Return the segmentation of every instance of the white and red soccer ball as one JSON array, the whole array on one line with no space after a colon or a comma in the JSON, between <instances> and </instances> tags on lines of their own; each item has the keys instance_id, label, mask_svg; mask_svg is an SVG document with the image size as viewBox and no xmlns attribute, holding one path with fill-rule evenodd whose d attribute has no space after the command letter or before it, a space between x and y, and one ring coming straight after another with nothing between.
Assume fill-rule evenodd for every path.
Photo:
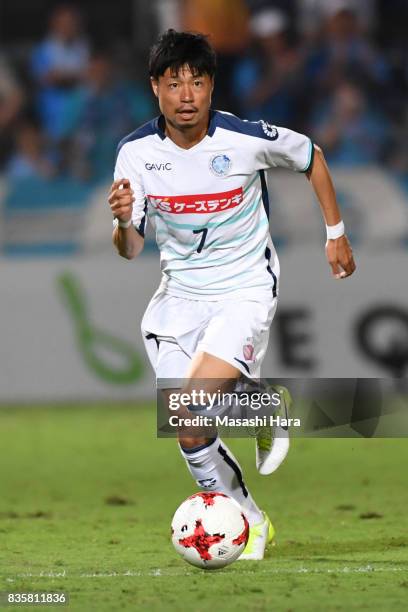
<instances>
[{"instance_id":1,"label":"white and red soccer ball","mask_svg":"<svg viewBox=\"0 0 408 612\"><path fill-rule=\"evenodd\" d=\"M235 500L220 492L201 492L188 497L178 508L173 518L171 526L172 542L177 552L189 563L200 568L209 569L218 569L231 563L239 557L245 548L249 535L249 524L239 505Z\"/></svg>"}]
</instances>

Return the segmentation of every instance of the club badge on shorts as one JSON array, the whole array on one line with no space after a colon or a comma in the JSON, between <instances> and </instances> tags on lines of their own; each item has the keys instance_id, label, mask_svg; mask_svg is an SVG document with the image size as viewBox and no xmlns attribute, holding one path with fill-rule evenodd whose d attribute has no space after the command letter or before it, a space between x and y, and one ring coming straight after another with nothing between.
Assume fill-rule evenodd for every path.
<instances>
[{"instance_id":1,"label":"club badge on shorts","mask_svg":"<svg viewBox=\"0 0 408 612\"><path fill-rule=\"evenodd\" d=\"M252 362L254 361L254 346L251 344L247 344L243 346L243 354L245 361Z\"/></svg>"},{"instance_id":2,"label":"club badge on shorts","mask_svg":"<svg viewBox=\"0 0 408 612\"><path fill-rule=\"evenodd\" d=\"M227 155L223 154L219 154L211 158L210 163L210 168L214 175L219 176L219 177L228 175L232 164L231 160Z\"/></svg>"}]
</instances>

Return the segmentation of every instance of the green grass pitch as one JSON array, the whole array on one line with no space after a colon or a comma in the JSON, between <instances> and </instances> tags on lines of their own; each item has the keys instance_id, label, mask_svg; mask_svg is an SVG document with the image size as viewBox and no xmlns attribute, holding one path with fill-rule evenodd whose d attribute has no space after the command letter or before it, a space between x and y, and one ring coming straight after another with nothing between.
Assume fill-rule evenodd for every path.
<instances>
[{"instance_id":1,"label":"green grass pitch","mask_svg":"<svg viewBox=\"0 0 408 612\"><path fill-rule=\"evenodd\" d=\"M269 513L277 529L276 546L270 549L264 562L238 562L223 570L207 572L190 567L176 555L169 540L170 520L179 503L197 489L185 467L174 440L156 440L154 406L110 405L39 407L3 407L0 411L1 484L0 489L0 590L17 592L66 590L70 595L70 609L85 611L147 610L152 611L193 610L198 612L217 609L254 611L407 610L408 601L408 498L407 475L408 440L327 439L295 439L287 460L275 474L265 478L255 473L253 440L228 440L228 444L241 461L249 487L261 507Z\"/></svg>"}]
</instances>

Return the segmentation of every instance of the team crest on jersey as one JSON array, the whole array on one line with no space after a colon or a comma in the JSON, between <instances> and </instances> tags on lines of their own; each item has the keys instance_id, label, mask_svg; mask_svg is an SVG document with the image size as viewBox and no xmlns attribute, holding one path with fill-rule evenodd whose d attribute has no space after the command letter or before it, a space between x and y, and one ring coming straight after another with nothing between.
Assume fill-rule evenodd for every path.
<instances>
[{"instance_id":1,"label":"team crest on jersey","mask_svg":"<svg viewBox=\"0 0 408 612\"><path fill-rule=\"evenodd\" d=\"M225 176L228 174L231 167L231 159L227 155L223 154L218 154L211 159L210 164L210 168L216 176Z\"/></svg>"},{"instance_id":2,"label":"team crest on jersey","mask_svg":"<svg viewBox=\"0 0 408 612\"><path fill-rule=\"evenodd\" d=\"M279 134L277 130L274 126L267 122L263 120L260 121L263 130L266 135L272 140L276 140L277 139Z\"/></svg>"}]
</instances>

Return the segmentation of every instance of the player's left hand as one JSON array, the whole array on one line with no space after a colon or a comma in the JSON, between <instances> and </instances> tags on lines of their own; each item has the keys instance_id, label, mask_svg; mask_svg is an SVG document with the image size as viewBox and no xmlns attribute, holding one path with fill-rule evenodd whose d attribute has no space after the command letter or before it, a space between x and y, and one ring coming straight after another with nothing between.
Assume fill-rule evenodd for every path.
<instances>
[{"instance_id":1,"label":"player's left hand","mask_svg":"<svg viewBox=\"0 0 408 612\"><path fill-rule=\"evenodd\" d=\"M355 271L356 267L354 260L351 246L346 235L344 235L336 239L329 239L326 243L326 255L328 262L331 267L333 276L336 280L345 278L351 275Z\"/></svg>"}]
</instances>

